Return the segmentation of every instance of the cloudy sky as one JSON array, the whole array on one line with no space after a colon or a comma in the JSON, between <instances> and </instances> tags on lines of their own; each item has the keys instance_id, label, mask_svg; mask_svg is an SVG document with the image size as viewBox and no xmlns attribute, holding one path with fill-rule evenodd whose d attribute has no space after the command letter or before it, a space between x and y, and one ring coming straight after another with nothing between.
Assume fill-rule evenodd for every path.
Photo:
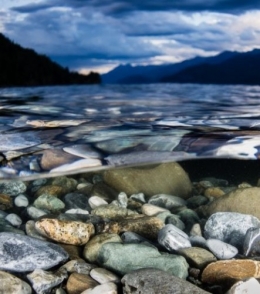
<instances>
[{"instance_id":1,"label":"cloudy sky","mask_svg":"<svg viewBox=\"0 0 260 294\"><path fill-rule=\"evenodd\" d=\"M34 49L39 53L45 54L62 65L86 73L92 70L102 72L107 71L121 63L144 64L155 64L176 62L196 56L210 56L225 50L240 51L246 51L260 47L260 0L255 0L1 0L0 11L0 31L15 42L25 47Z\"/></svg>"}]
</instances>

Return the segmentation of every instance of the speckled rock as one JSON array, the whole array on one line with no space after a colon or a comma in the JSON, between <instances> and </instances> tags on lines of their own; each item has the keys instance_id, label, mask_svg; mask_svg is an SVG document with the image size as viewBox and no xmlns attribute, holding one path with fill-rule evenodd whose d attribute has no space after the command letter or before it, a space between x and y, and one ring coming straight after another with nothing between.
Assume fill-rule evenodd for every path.
<instances>
[{"instance_id":1,"label":"speckled rock","mask_svg":"<svg viewBox=\"0 0 260 294\"><path fill-rule=\"evenodd\" d=\"M68 294L80 294L85 290L93 288L99 284L89 276L84 274L74 273L72 273L69 277L69 278L66 285L66 289Z\"/></svg>"},{"instance_id":2,"label":"speckled rock","mask_svg":"<svg viewBox=\"0 0 260 294\"><path fill-rule=\"evenodd\" d=\"M89 275L91 270L95 268L97 266L84 262L86 261L80 260L71 260L62 266L61 268L64 268L67 272L72 273L74 272L84 274Z\"/></svg>"},{"instance_id":3,"label":"speckled rock","mask_svg":"<svg viewBox=\"0 0 260 294\"><path fill-rule=\"evenodd\" d=\"M33 238L23 235L11 233L0 233L0 269L4 270L8 270L18 272L23 272L32 271L37 268L44 269L48 269L58 264L67 260L68 254L58 245L47 242Z\"/></svg>"},{"instance_id":4,"label":"speckled rock","mask_svg":"<svg viewBox=\"0 0 260 294\"><path fill-rule=\"evenodd\" d=\"M219 261L209 264L204 270L202 274L202 281L209 284L225 284L229 285L233 284L238 281L251 277L260 278L260 262L258 261L243 259L245 260L231 260Z\"/></svg>"},{"instance_id":5,"label":"speckled rock","mask_svg":"<svg viewBox=\"0 0 260 294\"><path fill-rule=\"evenodd\" d=\"M28 280L31 282L33 288L36 292L37 293L49 293L51 289L58 285L62 283L62 281L68 277L66 270L64 269L59 270L54 273L45 271L40 269L35 269L33 272L27 275Z\"/></svg>"},{"instance_id":6,"label":"speckled rock","mask_svg":"<svg viewBox=\"0 0 260 294\"><path fill-rule=\"evenodd\" d=\"M58 211L64 209L65 207L65 205L61 200L54 196L47 194L43 194L37 198L34 202L33 204L36 208L41 209L46 209L52 212Z\"/></svg>"},{"instance_id":7,"label":"speckled rock","mask_svg":"<svg viewBox=\"0 0 260 294\"><path fill-rule=\"evenodd\" d=\"M168 273L164 271L150 268L151 269L140 269L127 274L122 278L122 282L124 287L123 290L125 294L133 294L137 293L142 294L199 294L204 294L209 293L186 281Z\"/></svg>"},{"instance_id":8,"label":"speckled rock","mask_svg":"<svg viewBox=\"0 0 260 294\"><path fill-rule=\"evenodd\" d=\"M217 260L215 256L212 253L205 249L197 247L191 247L189 248L185 248L178 250L178 253L185 257L185 258L189 264L193 267L200 269L203 269L209 264L216 261Z\"/></svg>"},{"instance_id":9,"label":"speckled rock","mask_svg":"<svg viewBox=\"0 0 260 294\"><path fill-rule=\"evenodd\" d=\"M117 273L123 275L137 269L144 268L155 268L163 270L168 272L174 275L185 279L188 274L188 265L185 259L181 256L166 253L162 254L154 247L149 246L142 244L132 244L110 243L106 243L101 247L99 251L97 260L100 265Z\"/></svg>"},{"instance_id":10,"label":"speckled rock","mask_svg":"<svg viewBox=\"0 0 260 294\"><path fill-rule=\"evenodd\" d=\"M237 189L225 195L206 205L199 208L199 212L203 213L205 215L211 215L217 212L234 212L251 215L256 217L260 219L260 187L254 187L252 188L247 188Z\"/></svg>"},{"instance_id":11,"label":"speckled rock","mask_svg":"<svg viewBox=\"0 0 260 294\"><path fill-rule=\"evenodd\" d=\"M141 168L143 167L133 168L108 170L104 172L104 181L119 192L124 191L128 195L136 194L141 192L150 197L156 194L163 193L178 196L185 199L190 195L192 190L192 186L188 176L178 163L170 162L172 163L165 163L158 165L154 165L149 167Z\"/></svg>"},{"instance_id":12,"label":"speckled rock","mask_svg":"<svg viewBox=\"0 0 260 294\"><path fill-rule=\"evenodd\" d=\"M244 238L248 229L254 227L260 227L260 221L256 217L249 215L239 213L231 212L219 212L210 216L205 225L204 229L204 233L206 238L218 239L229 244L233 245L239 249L243 244Z\"/></svg>"},{"instance_id":13,"label":"speckled rock","mask_svg":"<svg viewBox=\"0 0 260 294\"><path fill-rule=\"evenodd\" d=\"M100 216L104 218L108 218L112 220L115 219L125 218L127 216L137 214L137 213L131 210L113 205L105 205L97 207L93 210L92 210L91 214L94 215Z\"/></svg>"},{"instance_id":14,"label":"speckled rock","mask_svg":"<svg viewBox=\"0 0 260 294\"><path fill-rule=\"evenodd\" d=\"M37 197L38 197L43 194L46 194L54 196L59 197L63 195L64 191L63 187L55 185L47 185L40 187L36 192L34 196Z\"/></svg>"},{"instance_id":15,"label":"speckled rock","mask_svg":"<svg viewBox=\"0 0 260 294\"><path fill-rule=\"evenodd\" d=\"M5 210L9 209L13 206L12 199L9 195L4 194L0 194L0 210Z\"/></svg>"},{"instance_id":16,"label":"speckled rock","mask_svg":"<svg viewBox=\"0 0 260 294\"><path fill-rule=\"evenodd\" d=\"M90 239L90 241L85 245L83 253L84 258L90 262L96 262L99 250L104 244L114 242L119 243L117 242L122 242L121 238L116 234L103 233L103 234L96 235Z\"/></svg>"},{"instance_id":17,"label":"speckled rock","mask_svg":"<svg viewBox=\"0 0 260 294\"><path fill-rule=\"evenodd\" d=\"M31 288L27 283L23 281L11 274L3 271L0 271L0 282L1 280L0 287L0 293L4 293L9 294L9 293L30 294L32 293L32 289Z\"/></svg>"},{"instance_id":18,"label":"speckled rock","mask_svg":"<svg viewBox=\"0 0 260 294\"><path fill-rule=\"evenodd\" d=\"M55 219L49 219L45 218L40 220L35 223L35 227L38 232L44 236L61 243L76 245L85 245L89 240L89 238L96 232L92 223L86 223L74 221L63 221Z\"/></svg>"},{"instance_id":19,"label":"speckled rock","mask_svg":"<svg viewBox=\"0 0 260 294\"><path fill-rule=\"evenodd\" d=\"M190 209L184 209L177 213L177 214L183 222L185 225L185 229L188 233L191 230L194 224L199 223L200 219L198 215L194 210Z\"/></svg>"},{"instance_id":20,"label":"speckled rock","mask_svg":"<svg viewBox=\"0 0 260 294\"><path fill-rule=\"evenodd\" d=\"M110 282L118 283L120 282L120 278L112 272L107 270L108 269L100 268L95 268L90 271L90 276L99 283L102 284Z\"/></svg>"},{"instance_id":21,"label":"speckled rock","mask_svg":"<svg viewBox=\"0 0 260 294\"><path fill-rule=\"evenodd\" d=\"M0 192L1 194L5 194L11 196L16 196L23 193L27 190L27 187L24 182L20 181L8 181L0 183Z\"/></svg>"}]
</instances>

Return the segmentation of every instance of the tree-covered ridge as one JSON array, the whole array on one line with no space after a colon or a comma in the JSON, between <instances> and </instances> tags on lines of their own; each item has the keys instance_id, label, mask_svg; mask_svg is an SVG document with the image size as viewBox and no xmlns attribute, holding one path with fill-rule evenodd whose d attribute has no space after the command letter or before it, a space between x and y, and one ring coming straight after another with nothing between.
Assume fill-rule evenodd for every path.
<instances>
[{"instance_id":1,"label":"tree-covered ridge","mask_svg":"<svg viewBox=\"0 0 260 294\"><path fill-rule=\"evenodd\" d=\"M24 48L14 43L0 33L0 87L17 86L32 86L55 85L80 84L89 84L100 83L100 78L99 74L91 72L89 75L82 75L75 72L71 72L67 69L50 60L47 56L38 54L33 50Z\"/></svg>"}]
</instances>

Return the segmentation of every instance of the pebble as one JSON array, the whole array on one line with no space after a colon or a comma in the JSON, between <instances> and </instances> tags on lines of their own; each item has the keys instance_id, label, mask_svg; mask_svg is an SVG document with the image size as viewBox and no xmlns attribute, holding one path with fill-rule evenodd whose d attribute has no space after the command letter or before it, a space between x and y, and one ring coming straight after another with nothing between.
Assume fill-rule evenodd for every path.
<instances>
[{"instance_id":1,"label":"pebble","mask_svg":"<svg viewBox=\"0 0 260 294\"><path fill-rule=\"evenodd\" d=\"M144 193L136 193L138 194L133 194L128 198L136 200L142 203L146 203L146 202L145 198Z\"/></svg>"},{"instance_id":2,"label":"pebble","mask_svg":"<svg viewBox=\"0 0 260 294\"><path fill-rule=\"evenodd\" d=\"M82 294L113 294L117 294L117 285L115 283L109 282L110 283L105 283L101 285L99 285L91 289L86 290L81 293Z\"/></svg>"},{"instance_id":3,"label":"pebble","mask_svg":"<svg viewBox=\"0 0 260 294\"><path fill-rule=\"evenodd\" d=\"M169 210L163 208L150 204L143 204L141 209L142 213L148 216L154 216L158 214L158 213L165 212L169 212Z\"/></svg>"},{"instance_id":4,"label":"pebble","mask_svg":"<svg viewBox=\"0 0 260 294\"><path fill-rule=\"evenodd\" d=\"M102 205L107 205L108 203L107 201L102 198L98 196L93 196L89 198L88 201L89 204L92 209L94 209Z\"/></svg>"},{"instance_id":5,"label":"pebble","mask_svg":"<svg viewBox=\"0 0 260 294\"><path fill-rule=\"evenodd\" d=\"M214 239L208 239L206 242L206 244L209 249L217 258L221 260L225 260L230 259L234 257L238 254L238 249L235 247L231 245L220 240Z\"/></svg>"},{"instance_id":6,"label":"pebble","mask_svg":"<svg viewBox=\"0 0 260 294\"><path fill-rule=\"evenodd\" d=\"M159 231L158 236L158 241L160 245L161 245L169 251L171 252L178 251L179 249L191 247L191 243L190 243L188 235L173 225L169 224L167 225L166 225Z\"/></svg>"},{"instance_id":7,"label":"pebble","mask_svg":"<svg viewBox=\"0 0 260 294\"><path fill-rule=\"evenodd\" d=\"M9 271L7 270L18 272L26 272L35 270L36 268L43 269L48 269L68 259L68 254L59 246L55 244L27 236L13 233L0 233L0 269Z\"/></svg>"},{"instance_id":8,"label":"pebble","mask_svg":"<svg viewBox=\"0 0 260 294\"><path fill-rule=\"evenodd\" d=\"M118 196L117 200L119 204L120 207L127 208L128 200L127 196L125 192L122 192L118 194Z\"/></svg>"},{"instance_id":9,"label":"pebble","mask_svg":"<svg viewBox=\"0 0 260 294\"><path fill-rule=\"evenodd\" d=\"M1 194L5 194L10 196L13 197L23 193L27 190L27 187L24 182L20 181L8 181L0 183L0 192Z\"/></svg>"},{"instance_id":10,"label":"pebble","mask_svg":"<svg viewBox=\"0 0 260 294\"><path fill-rule=\"evenodd\" d=\"M120 278L112 272L106 269L102 268L95 268L90 271L90 276L99 283L102 284L111 282L118 283L120 282Z\"/></svg>"},{"instance_id":11,"label":"pebble","mask_svg":"<svg viewBox=\"0 0 260 294\"><path fill-rule=\"evenodd\" d=\"M27 207L29 205L29 201L27 197L25 195L21 194L19 195L16 197L15 196L14 203L16 207Z\"/></svg>"},{"instance_id":12,"label":"pebble","mask_svg":"<svg viewBox=\"0 0 260 294\"><path fill-rule=\"evenodd\" d=\"M65 211L66 214L79 214L88 215L89 213L89 211L82 209L78 208L74 209L76 208L72 209L70 209Z\"/></svg>"},{"instance_id":13,"label":"pebble","mask_svg":"<svg viewBox=\"0 0 260 294\"><path fill-rule=\"evenodd\" d=\"M121 235L122 242L123 241L125 243L136 243L149 242L148 239L145 238L133 232L127 231L125 232Z\"/></svg>"},{"instance_id":14,"label":"pebble","mask_svg":"<svg viewBox=\"0 0 260 294\"><path fill-rule=\"evenodd\" d=\"M46 240L44 241L48 240L48 239L44 237L40 234L38 232L35 227L35 221L31 220L29 220L28 222L27 220L25 227L26 233L28 236L36 238L42 240Z\"/></svg>"},{"instance_id":15,"label":"pebble","mask_svg":"<svg viewBox=\"0 0 260 294\"><path fill-rule=\"evenodd\" d=\"M246 233L249 228L256 227L260 227L260 222L255 216L232 212L219 212L210 216L207 221L204 228L204 233L206 238L209 239L209 238L216 239L226 242L240 249L243 243Z\"/></svg>"},{"instance_id":16,"label":"pebble","mask_svg":"<svg viewBox=\"0 0 260 294\"><path fill-rule=\"evenodd\" d=\"M25 282L13 275L9 273L2 271L0 271L0 281L1 279L0 288L0 293L4 293L9 294L9 293L30 294L32 293L32 290L30 286Z\"/></svg>"},{"instance_id":17,"label":"pebble","mask_svg":"<svg viewBox=\"0 0 260 294\"><path fill-rule=\"evenodd\" d=\"M89 211L91 210L91 207L90 207L86 198L86 195L80 193L74 192L72 193L70 193L66 194L63 200L66 206L66 209L81 209Z\"/></svg>"},{"instance_id":18,"label":"pebble","mask_svg":"<svg viewBox=\"0 0 260 294\"><path fill-rule=\"evenodd\" d=\"M244 240L243 247L243 252L245 256L259 256L260 250L260 228L249 228L246 233Z\"/></svg>"},{"instance_id":19,"label":"pebble","mask_svg":"<svg viewBox=\"0 0 260 294\"><path fill-rule=\"evenodd\" d=\"M96 215L104 218L108 218L112 220L115 220L124 218L128 216L137 214L137 213L131 210L121 207L120 207L110 204L111 205L106 205L100 206L92 210L91 214Z\"/></svg>"},{"instance_id":20,"label":"pebble","mask_svg":"<svg viewBox=\"0 0 260 294\"><path fill-rule=\"evenodd\" d=\"M178 215L171 214L166 217L165 224L171 224L177 227L181 230L184 231L185 227L185 225ZM160 215L156 215L157 218Z\"/></svg>"},{"instance_id":21,"label":"pebble","mask_svg":"<svg viewBox=\"0 0 260 294\"><path fill-rule=\"evenodd\" d=\"M36 208L41 209L45 209L50 211L53 212L59 211L65 208L65 204L61 200L54 196L47 194L43 194L37 198L34 202L33 204Z\"/></svg>"},{"instance_id":22,"label":"pebble","mask_svg":"<svg viewBox=\"0 0 260 294\"><path fill-rule=\"evenodd\" d=\"M41 209L39 209L33 206L29 206L28 208L27 206L27 213L31 218L35 220L45 215L47 215L47 212Z\"/></svg>"},{"instance_id":23,"label":"pebble","mask_svg":"<svg viewBox=\"0 0 260 294\"><path fill-rule=\"evenodd\" d=\"M63 196L64 191L63 187L55 185L45 185L41 187L35 192L34 197L38 197L42 195L42 194L46 194L51 195L57 197Z\"/></svg>"},{"instance_id":24,"label":"pebble","mask_svg":"<svg viewBox=\"0 0 260 294\"><path fill-rule=\"evenodd\" d=\"M77 273L72 273L69 277L69 278L66 285L66 289L68 293L69 294L79 294L86 290L91 289L98 285L98 283L89 276L89 275Z\"/></svg>"},{"instance_id":25,"label":"pebble","mask_svg":"<svg viewBox=\"0 0 260 294\"><path fill-rule=\"evenodd\" d=\"M161 207L167 209L171 211L174 211L174 209L186 206L186 201L180 197L175 196L166 194L158 194L151 197L148 202L149 203L153 205Z\"/></svg>"},{"instance_id":26,"label":"pebble","mask_svg":"<svg viewBox=\"0 0 260 294\"><path fill-rule=\"evenodd\" d=\"M22 220L17 214L12 213L8 214L5 218L5 220L6 220L11 224L16 227L18 227L22 224Z\"/></svg>"},{"instance_id":27,"label":"pebble","mask_svg":"<svg viewBox=\"0 0 260 294\"><path fill-rule=\"evenodd\" d=\"M9 195L4 194L0 194L0 209L3 210L7 210L11 208L13 206L12 199Z\"/></svg>"},{"instance_id":28,"label":"pebble","mask_svg":"<svg viewBox=\"0 0 260 294\"><path fill-rule=\"evenodd\" d=\"M240 281L234 284L226 294L259 294L260 292L260 285L258 281L254 278L250 278L243 281Z\"/></svg>"},{"instance_id":29,"label":"pebble","mask_svg":"<svg viewBox=\"0 0 260 294\"><path fill-rule=\"evenodd\" d=\"M37 293L49 293L51 289L58 285L62 283L65 278L66 280L68 276L66 270L59 270L54 273L48 272L41 269L35 269L33 272L27 275L28 280L31 282L33 288L36 292Z\"/></svg>"},{"instance_id":30,"label":"pebble","mask_svg":"<svg viewBox=\"0 0 260 294\"><path fill-rule=\"evenodd\" d=\"M87 243L92 235L94 235L95 231L94 227L92 223L86 223L75 221L63 221L55 219L49 219L45 218L40 220L35 223L35 227L38 232L42 235L58 242L67 244L78 245L83 245Z\"/></svg>"},{"instance_id":31,"label":"pebble","mask_svg":"<svg viewBox=\"0 0 260 294\"><path fill-rule=\"evenodd\" d=\"M91 270L96 267L94 266L96 265L92 265L82 260L70 260L70 261L63 265L61 268L64 268L67 272L71 273L75 272L78 273L89 275Z\"/></svg>"},{"instance_id":32,"label":"pebble","mask_svg":"<svg viewBox=\"0 0 260 294\"><path fill-rule=\"evenodd\" d=\"M190 283L186 281L159 269L146 268L144 269L139 269L123 276L122 281L123 286L123 290L125 294L136 294L134 293L143 294L156 294L160 293L167 294L171 294L175 293L178 294L205 294L209 293Z\"/></svg>"}]
</instances>

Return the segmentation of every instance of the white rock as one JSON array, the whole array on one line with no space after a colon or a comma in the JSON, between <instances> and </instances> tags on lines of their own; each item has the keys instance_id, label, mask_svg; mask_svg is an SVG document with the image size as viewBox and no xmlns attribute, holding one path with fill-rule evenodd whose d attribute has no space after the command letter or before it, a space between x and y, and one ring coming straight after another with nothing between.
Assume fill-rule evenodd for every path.
<instances>
[{"instance_id":1,"label":"white rock","mask_svg":"<svg viewBox=\"0 0 260 294\"><path fill-rule=\"evenodd\" d=\"M231 288L226 294L259 294L260 292L260 285L258 281L254 278L250 278L250 279L244 281L240 281L233 285Z\"/></svg>"},{"instance_id":2,"label":"white rock","mask_svg":"<svg viewBox=\"0 0 260 294\"><path fill-rule=\"evenodd\" d=\"M127 196L125 192L120 192L118 195L118 200L120 207L127 208L128 200Z\"/></svg>"},{"instance_id":3,"label":"white rock","mask_svg":"<svg viewBox=\"0 0 260 294\"><path fill-rule=\"evenodd\" d=\"M100 207L99 206L108 204L109 203L100 197L98 196L93 196L89 198L88 201L89 204L92 209L95 209L96 207Z\"/></svg>"},{"instance_id":4,"label":"white rock","mask_svg":"<svg viewBox=\"0 0 260 294\"><path fill-rule=\"evenodd\" d=\"M148 216L154 216L159 213L161 212L165 212L165 211L169 212L169 210L163 208L150 204L145 204L143 205L142 206L142 213Z\"/></svg>"},{"instance_id":5,"label":"white rock","mask_svg":"<svg viewBox=\"0 0 260 294\"><path fill-rule=\"evenodd\" d=\"M42 216L47 214L47 212L45 212L45 211L32 206L31 206L27 208L27 212L29 216L33 219L37 219Z\"/></svg>"},{"instance_id":6,"label":"white rock","mask_svg":"<svg viewBox=\"0 0 260 294\"><path fill-rule=\"evenodd\" d=\"M172 251L177 251L178 249L187 248L191 247L191 244L188 238L189 238L187 234L186 234L175 226L171 224L168 224L161 229L158 234L158 242L164 247L171 252Z\"/></svg>"},{"instance_id":7,"label":"white rock","mask_svg":"<svg viewBox=\"0 0 260 294\"><path fill-rule=\"evenodd\" d=\"M90 276L99 283L102 284L110 282L118 283L120 280L120 278L116 275L110 271L103 268L95 268L90 271Z\"/></svg>"},{"instance_id":8,"label":"white rock","mask_svg":"<svg viewBox=\"0 0 260 294\"><path fill-rule=\"evenodd\" d=\"M90 213L86 210L78 208L73 208L75 209L70 209L64 212L67 214L88 214Z\"/></svg>"},{"instance_id":9,"label":"white rock","mask_svg":"<svg viewBox=\"0 0 260 294\"><path fill-rule=\"evenodd\" d=\"M146 202L145 198L144 193L139 193L137 194L133 194L128 198L132 199L145 203L146 203Z\"/></svg>"},{"instance_id":10,"label":"white rock","mask_svg":"<svg viewBox=\"0 0 260 294\"><path fill-rule=\"evenodd\" d=\"M220 240L214 239L208 239L206 242L206 244L209 250L219 259L223 260L230 259L237 255L238 253L238 249L235 247L231 245Z\"/></svg>"},{"instance_id":11,"label":"white rock","mask_svg":"<svg viewBox=\"0 0 260 294\"><path fill-rule=\"evenodd\" d=\"M17 214L11 213L12 214L8 214L5 218L5 220L6 220L14 226L20 226L22 224L22 220Z\"/></svg>"},{"instance_id":12,"label":"white rock","mask_svg":"<svg viewBox=\"0 0 260 294\"><path fill-rule=\"evenodd\" d=\"M16 277L15 276L3 271L0 271L0 282L1 280L0 287L0 293L7 294L17 293L22 294L31 294L32 292L32 290L30 286L25 282Z\"/></svg>"},{"instance_id":13,"label":"white rock","mask_svg":"<svg viewBox=\"0 0 260 294\"><path fill-rule=\"evenodd\" d=\"M21 194L17 196L14 201L15 206L20 207L27 207L29 204L28 198L25 195Z\"/></svg>"},{"instance_id":14,"label":"white rock","mask_svg":"<svg viewBox=\"0 0 260 294\"><path fill-rule=\"evenodd\" d=\"M91 289L86 290L81 293L82 294L113 294L117 294L117 285L111 282L109 283L107 283L99 285Z\"/></svg>"},{"instance_id":15,"label":"white rock","mask_svg":"<svg viewBox=\"0 0 260 294\"><path fill-rule=\"evenodd\" d=\"M51 170L50 173L63 172L74 171L80 169L89 168L87 167L101 166L102 164L102 162L98 159L94 159L90 158L88 159L84 159L78 160L74 162L69 164L65 164Z\"/></svg>"}]
</instances>

